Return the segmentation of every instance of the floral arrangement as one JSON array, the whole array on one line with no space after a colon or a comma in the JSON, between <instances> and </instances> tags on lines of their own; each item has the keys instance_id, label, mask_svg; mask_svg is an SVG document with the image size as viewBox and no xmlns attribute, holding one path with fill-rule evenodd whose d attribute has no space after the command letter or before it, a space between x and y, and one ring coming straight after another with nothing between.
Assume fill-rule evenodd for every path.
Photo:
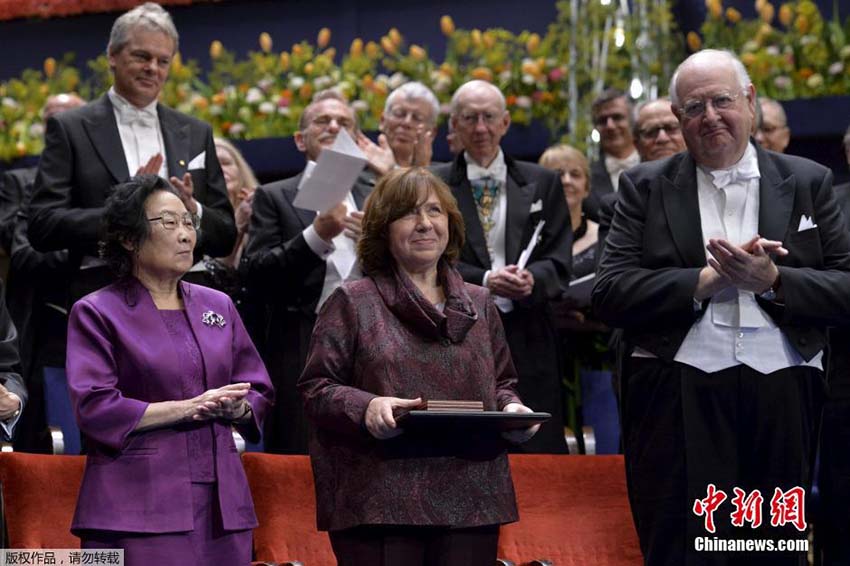
<instances>
[{"instance_id":1,"label":"floral arrangement","mask_svg":"<svg viewBox=\"0 0 850 566\"><path fill-rule=\"evenodd\" d=\"M766 0L756 0L755 9L758 17L746 20L739 11L731 7L724 9L722 0L706 0L708 14L702 29L702 42L696 34L689 34L688 43L691 49L696 50L702 46L729 49L738 53L759 93L777 99L806 98L850 93L850 18L842 25L839 17L837 0L834 4L834 12L831 21L826 21L815 3L810 0L789 1L777 6Z\"/></svg>"}]
</instances>

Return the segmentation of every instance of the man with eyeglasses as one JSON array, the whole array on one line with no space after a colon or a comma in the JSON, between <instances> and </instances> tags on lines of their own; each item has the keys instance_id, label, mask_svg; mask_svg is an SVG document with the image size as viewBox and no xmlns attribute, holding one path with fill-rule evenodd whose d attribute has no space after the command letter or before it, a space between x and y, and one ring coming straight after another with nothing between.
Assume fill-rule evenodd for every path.
<instances>
[{"instance_id":1,"label":"man with eyeglasses","mask_svg":"<svg viewBox=\"0 0 850 566\"><path fill-rule=\"evenodd\" d=\"M623 329L622 382L623 433L629 495L645 561L649 565L805 565L806 552L700 552L700 541L723 539L803 539L806 535L776 513L777 506L793 503L811 484L810 464L817 421L827 326L848 321L850 305L850 240L833 195L831 172L814 162L765 151L749 139L755 117L755 90L741 62L729 51L705 50L691 56L674 72L669 91L688 151L635 167L621 176L620 196L592 294L593 306L603 322ZM732 525L733 497L742 507L757 505L765 518L758 528L742 520L742 528ZM729 500L715 511L714 489L726 494ZM711 515L715 532L706 526Z\"/></svg>"},{"instance_id":2,"label":"man with eyeglasses","mask_svg":"<svg viewBox=\"0 0 850 566\"><path fill-rule=\"evenodd\" d=\"M517 161L504 154L499 144L511 124L503 94L491 83L475 80L464 84L455 93L451 102L451 124L465 149L451 163L434 166L433 171L451 187L465 221L466 239L457 267L466 281L489 288L500 311L512 357L519 376L518 392L530 408L552 413L553 417L522 450L528 452L565 453L559 347L549 302L558 298L568 285L571 262L572 233L568 211L558 174L534 164ZM519 266L520 256L542 221L543 225L527 265Z\"/></svg>"},{"instance_id":3,"label":"man with eyeglasses","mask_svg":"<svg viewBox=\"0 0 850 566\"><path fill-rule=\"evenodd\" d=\"M295 384L305 364L310 339L318 310L334 290L344 282L362 276L356 261L356 244L361 232L362 207L373 186L373 177L364 171L344 200L334 208L321 214L295 207L294 203L303 174L261 186L255 193L250 231L251 236L242 261L249 286L259 299L268 304L269 318L265 340L260 349L276 390L276 403L266 421L264 438L266 452L305 454L307 450L308 424ZM332 145L341 131L346 130L354 137L357 117L345 98L334 89L318 92L299 118L299 130L294 136L296 145L309 161L315 162L324 148Z\"/></svg>"},{"instance_id":4,"label":"man with eyeglasses","mask_svg":"<svg viewBox=\"0 0 850 566\"><path fill-rule=\"evenodd\" d=\"M591 194L584 202L584 211L591 220L598 221L600 201L603 196L617 191L620 173L640 163L640 157L635 146L632 124L632 105L626 94L617 89L610 88L603 91L592 103L591 113L594 126L599 135L600 157L590 163L590 180Z\"/></svg>"},{"instance_id":5,"label":"man with eyeglasses","mask_svg":"<svg viewBox=\"0 0 850 566\"><path fill-rule=\"evenodd\" d=\"M759 97L758 101L760 106L760 116L755 134L755 139L763 148L783 154L790 141L790 131L787 125L787 116L781 104L773 99L763 97Z\"/></svg>"},{"instance_id":6,"label":"man with eyeglasses","mask_svg":"<svg viewBox=\"0 0 850 566\"><path fill-rule=\"evenodd\" d=\"M158 98L168 77L170 64L178 48L178 34L170 15L156 3L147 2L118 17L114 22L107 47L108 60L113 77L113 85L106 94L85 106L58 114L48 119L43 151L29 209L28 235L34 249L45 252L70 248L71 264L80 267L71 284L71 301L110 282L112 277L104 263L97 258L103 207L112 187L129 179L132 175L150 173L169 178L189 210L201 217L201 228L195 252L197 259L204 253L214 257L229 255L235 241L236 229L223 175L216 155L211 126L158 103Z\"/></svg>"},{"instance_id":7,"label":"man with eyeglasses","mask_svg":"<svg viewBox=\"0 0 850 566\"><path fill-rule=\"evenodd\" d=\"M437 131L437 122L440 108L438 99L430 89L420 82L408 82L398 87L388 95L380 121L380 133L377 144L368 139L363 133L358 133L357 142L368 158L370 167L379 177L395 167L426 166L431 164L433 141Z\"/></svg>"}]
</instances>

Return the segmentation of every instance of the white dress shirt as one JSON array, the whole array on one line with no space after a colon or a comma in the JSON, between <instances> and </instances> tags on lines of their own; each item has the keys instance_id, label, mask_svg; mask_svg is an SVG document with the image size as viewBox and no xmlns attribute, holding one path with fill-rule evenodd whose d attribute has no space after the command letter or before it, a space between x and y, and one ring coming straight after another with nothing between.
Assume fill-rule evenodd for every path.
<instances>
[{"instance_id":1,"label":"white dress shirt","mask_svg":"<svg viewBox=\"0 0 850 566\"><path fill-rule=\"evenodd\" d=\"M604 161L605 168L609 175L614 191L618 191L620 173L635 166L640 163L640 156L636 149L631 154L624 158L618 158L605 154Z\"/></svg>"},{"instance_id":2,"label":"white dress shirt","mask_svg":"<svg viewBox=\"0 0 850 566\"><path fill-rule=\"evenodd\" d=\"M496 203L491 212L494 220L493 228L485 235L491 262L491 270L487 270L482 279L482 286L486 287L488 278L492 270L497 270L506 266L506 248L507 196L506 191L507 169L502 149L487 167L480 166L466 151L464 155L467 165L467 177L470 182L485 178L489 178L497 182L499 186ZM505 297L493 295L494 302L499 310L506 313L514 309L513 301Z\"/></svg>"},{"instance_id":3,"label":"white dress shirt","mask_svg":"<svg viewBox=\"0 0 850 566\"><path fill-rule=\"evenodd\" d=\"M704 315L694 323L676 355L674 360L710 373L742 364L764 374L790 367L805 365L822 369L820 352L808 362L803 359L773 320L757 303L754 293L728 287L712 297ZM759 172L755 148L750 143L739 163L728 169L711 171L697 167L697 182L702 232L705 244L712 238L721 238L738 245L745 243L758 234L759 202Z\"/></svg>"},{"instance_id":4,"label":"white dress shirt","mask_svg":"<svg viewBox=\"0 0 850 566\"><path fill-rule=\"evenodd\" d=\"M142 108L137 108L119 94L111 87L107 94L112 104L129 173L131 177L155 155L159 152L163 157L163 161L158 173L159 177L168 178L166 153L157 110L157 100Z\"/></svg>"}]
</instances>

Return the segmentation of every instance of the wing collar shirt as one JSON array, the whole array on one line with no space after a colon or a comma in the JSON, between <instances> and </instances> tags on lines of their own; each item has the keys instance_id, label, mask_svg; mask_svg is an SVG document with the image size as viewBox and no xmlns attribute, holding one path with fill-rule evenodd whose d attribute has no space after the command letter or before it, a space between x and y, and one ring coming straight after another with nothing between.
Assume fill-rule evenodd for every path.
<instances>
[{"instance_id":1,"label":"wing collar shirt","mask_svg":"<svg viewBox=\"0 0 850 566\"><path fill-rule=\"evenodd\" d=\"M163 162L158 173L159 177L168 178L166 154L157 109L157 100L142 108L137 108L124 98L115 92L112 86L107 94L112 104L127 165L130 176L134 176L137 170L158 153L162 154Z\"/></svg>"},{"instance_id":2,"label":"wing collar shirt","mask_svg":"<svg viewBox=\"0 0 850 566\"><path fill-rule=\"evenodd\" d=\"M485 180L490 180L498 183L498 192L494 207L491 212L492 222L492 229L485 234L491 262L491 270L486 271L482 280L482 286L487 286L487 281L491 271L500 269L506 266L505 247L507 212L507 196L506 192L507 170L503 151L500 149L497 155L487 167L480 165L465 151L464 156L467 166L467 178L471 184ZM510 299L493 295L494 301L499 310L506 313L514 309L513 303Z\"/></svg>"},{"instance_id":3,"label":"wing collar shirt","mask_svg":"<svg viewBox=\"0 0 850 566\"><path fill-rule=\"evenodd\" d=\"M362 272L357 261L355 242L342 232L330 242L323 240L316 232L312 223L301 232L309 248L319 257L326 261L325 276L321 293L316 308L317 313L332 292L344 282L362 278ZM348 213L359 210L350 190L343 201Z\"/></svg>"},{"instance_id":4,"label":"wing collar shirt","mask_svg":"<svg viewBox=\"0 0 850 566\"><path fill-rule=\"evenodd\" d=\"M615 192L618 190L619 180L620 174L624 171L633 167L640 163L640 156L636 149L628 156L621 159L605 154L604 160L606 169L611 180L612 186Z\"/></svg>"},{"instance_id":5,"label":"wing collar shirt","mask_svg":"<svg viewBox=\"0 0 850 566\"><path fill-rule=\"evenodd\" d=\"M694 323L676 355L675 360L709 373L742 364L764 374L794 366L807 365L821 369L822 351L807 363L792 346L782 331L757 303L754 293L733 288L727 288L713 296L703 316ZM696 172L702 233L706 246L711 238L722 238L739 245L748 241L758 233L760 173L755 148L749 144L741 160L731 168L720 170L708 170L698 167Z\"/></svg>"}]
</instances>

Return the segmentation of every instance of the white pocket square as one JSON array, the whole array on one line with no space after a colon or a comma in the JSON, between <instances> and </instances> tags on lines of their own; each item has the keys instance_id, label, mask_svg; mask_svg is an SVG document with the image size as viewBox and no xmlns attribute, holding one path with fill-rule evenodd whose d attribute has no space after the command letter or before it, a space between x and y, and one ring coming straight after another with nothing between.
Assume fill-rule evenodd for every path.
<instances>
[{"instance_id":1,"label":"white pocket square","mask_svg":"<svg viewBox=\"0 0 850 566\"><path fill-rule=\"evenodd\" d=\"M537 201L533 202L530 208L529 213L530 214L532 214L536 212L542 211L542 199L538 199Z\"/></svg>"},{"instance_id":2,"label":"white pocket square","mask_svg":"<svg viewBox=\"0 0 850 566\"><path fill-rule=\"evenodd\" d=\"M206 153L207 152L203 151L192 159L190 161L187 167L187 170L200 169L205 169L205 163Z\"/></svg>"},{"instance_id":3,"label":"white pocket square","mask_svg":"<svg viewBox=\"0 0 850 566\"><path fill-rule=\"evenodd\" d=\"M817 227L817 224L814 223L811 217L805 215L801 215L800 221L798 229L798 232L809 230Z\"/></svg>"}]
</instances>

